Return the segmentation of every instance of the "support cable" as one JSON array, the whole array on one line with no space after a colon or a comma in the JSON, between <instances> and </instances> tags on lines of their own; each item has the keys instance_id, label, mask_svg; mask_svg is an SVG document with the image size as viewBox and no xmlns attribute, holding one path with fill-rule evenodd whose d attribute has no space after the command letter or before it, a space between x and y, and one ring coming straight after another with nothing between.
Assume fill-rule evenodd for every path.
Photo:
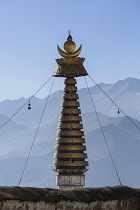
<instances>
[{"instance_id":1,"label":"support cable","mask_svg":"<svg viewBox=\"0 0 140 210\"><path fill-rule=\"evenodd\" d=\"M72 94L73 96L72 89L72 83L70 84L71 86L70 96L71 98L71 105L70 109L71 109L70 113L71 117L70 128L72 132ZM72 165L73 161L72 156L72 152L73 138L71 133L71 140L72 138L71 147L71 180L72 178ZM74 77L73 78L74 80ZM69 179L69 181L70 181L70 180Z\"/></svg>"},{"instance_id":2,"label":"support cable","mask_svg":"<svg viewBox=\"0 0 140 210\"><path fill-rule=\"evenodd\" d=\"M28 103L41 89L52 79L50 78L54 77L52 76L38 89L29 99L29 100L24 103L12 116L1 126L0 127L0 131L14 116Z\"/></svg>"},{"instance_id":3,"label":"support cable","mask_svg":"<svg viewBox=\"0 0 140 210\"><path fill-rule=\"evenodd\" d=\"M42 120L46 109L46 107L48 103L48 102L51 92L55 79L55 77L54 77L51 87L49 93L48 97L47 97L45 105L40 119L36 132L31 145L27 158L22 172L21 175L20 179L18 183L18 187L19 186L22 180L22 178L24 174L28 161L33 147L34 143L38 133L40 126Z\"/></svg>"},{"instance_id":4,"label":"support cable","mask_svg":"<svg viewBox=\"0 0 140 210\"><path fill-rule=\"evenodd\" d=\"M95 79L94 81L92 77L88 75L90 78L94 83L104 94L104 96L105 94L107 98L116 106L119 110L120 111L124 114L129 121L132 121L130 122L140 130L140 128L128 115L115 103L108 95L95 81Z\"/></svg>"},{"instance_id":5,"label":"support cable","mask_svg":"<svg viewBox=\"0 0 140 210\"><path fill-rule=\"evenodd\" d=\"M87 87L89 93L92 103L93 106L98 120L102 134L106 144L110 157L115 170L117 177L119 181L120 185L122 185L122 183L118 172L116 166L112 155L107 141L105 134L100 121L96 108L92 97L91 94L90 90L88 86L86 78L84 77Z\"/></svg>"}]
</instances>

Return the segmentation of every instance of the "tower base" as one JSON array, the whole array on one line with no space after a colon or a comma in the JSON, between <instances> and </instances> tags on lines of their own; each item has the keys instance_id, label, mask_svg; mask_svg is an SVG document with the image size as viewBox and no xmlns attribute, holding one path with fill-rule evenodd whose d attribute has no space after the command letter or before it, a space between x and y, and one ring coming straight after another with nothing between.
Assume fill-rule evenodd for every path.
<instances>
[{"instance_id":1,"label":"tower base","mask_svg":"<svg viewBox=\"0 0 140 210\"><path fill-rule=\"evenodd\" d=\"M59 186L59 189L64 190L78 189L83 188L83 187L85 184L85 175L57 175L57 186Z\"/></svg>"}]
</instances>

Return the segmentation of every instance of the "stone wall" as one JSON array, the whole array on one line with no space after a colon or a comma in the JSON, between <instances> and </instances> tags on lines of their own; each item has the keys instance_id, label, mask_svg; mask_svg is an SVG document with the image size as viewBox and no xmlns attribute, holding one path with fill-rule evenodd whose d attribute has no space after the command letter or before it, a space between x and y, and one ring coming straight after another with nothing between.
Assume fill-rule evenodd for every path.
<instances>
[{"instance_id":1,"label":"stone wall","mask_svg":"<svg viewBox=\"0 0 140 210\"><path fill-rule=\"evenodd\" d=\"M125 210L140 210L140 189L136 189L123 186L114 186L116 187L93 188L85 188L81 190L69 190L65 191L63 190L38 188L18 187L0 187L0 210L61 210L59 209L68 210Z\"/></svg>"}]
</instances>

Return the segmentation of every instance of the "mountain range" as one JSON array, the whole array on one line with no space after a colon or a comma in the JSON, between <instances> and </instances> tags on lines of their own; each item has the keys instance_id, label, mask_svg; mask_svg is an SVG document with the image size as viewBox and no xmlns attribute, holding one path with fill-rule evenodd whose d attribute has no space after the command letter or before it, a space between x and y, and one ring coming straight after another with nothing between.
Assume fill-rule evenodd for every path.
<instances>
[{"instance_id":1,"label":"mountain range","mask_svg":"<svg viewBox=\"0 0 140 210\"><path fill-rule=\"evenodd\" d=\"M139 178L140 174L140 169L139 165L140 157L139 153L140 143L140 131L123 113L117 114L117 107L115 107L97 86L94 86L89 88L96 107L101 124L107 140L107 142L117 168L122 184L135 187L140 186L140 182ZM41 99L34 97L31 101L32 110L28 110L26 106L11 119L0 131L0 172L0 185L17 185L19 180L28 154L33 141L40 118L42 112L47 98ZM52 169L52 164L57 128L62 91L60 90L50 95L49 101L36 139L20 186L53 187L55 187L55 173ZM87 88L79 89L79 95L85 134L88 157L89 165L89 169L86 175L86 186L94 187L119 184L112 162L97 119ZM108 84L100 83L99 85L114 102L130 117L132 121L140 127L140 113L139 109L140 87L140 79L128 78L127 79L118 81L114 84ZM29 98L21 98L17 100L6 100L0 102L0 127L4 124Z\"/></svg>"}]
</instances>

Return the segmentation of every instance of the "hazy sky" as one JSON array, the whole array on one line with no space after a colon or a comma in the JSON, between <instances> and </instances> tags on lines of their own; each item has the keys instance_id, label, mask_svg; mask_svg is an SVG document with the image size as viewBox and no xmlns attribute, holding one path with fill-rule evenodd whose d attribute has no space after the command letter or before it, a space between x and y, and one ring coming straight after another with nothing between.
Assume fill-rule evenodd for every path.
<instances>
[{"instance_id":1,"label":"hazy sky","mask_svg":"<svg viewBox=\"0 0 140 210\"><path fill-rule=\"evenodd\" d=\"M113 83L121 79L128 77L133 77L140 78L140 0L73 0L69 1L65 0L0 0L0 101L6 99L16 99L22 97L29 97L52 75L56 67L55 59L60 57L56 47L58 43L62 49L69 29L77 46L77 49L81 43L83 46L81 56L86 58L84 65L89 74L98 82ZM63 88L63 79L56 78L53 91ZM49 83L37 97L45 97L48 93L51 83ZM79 88L86 87L83 78L78 78ZM93 85L90 81L89 86Z\"/></svg>"}]
</instances>

